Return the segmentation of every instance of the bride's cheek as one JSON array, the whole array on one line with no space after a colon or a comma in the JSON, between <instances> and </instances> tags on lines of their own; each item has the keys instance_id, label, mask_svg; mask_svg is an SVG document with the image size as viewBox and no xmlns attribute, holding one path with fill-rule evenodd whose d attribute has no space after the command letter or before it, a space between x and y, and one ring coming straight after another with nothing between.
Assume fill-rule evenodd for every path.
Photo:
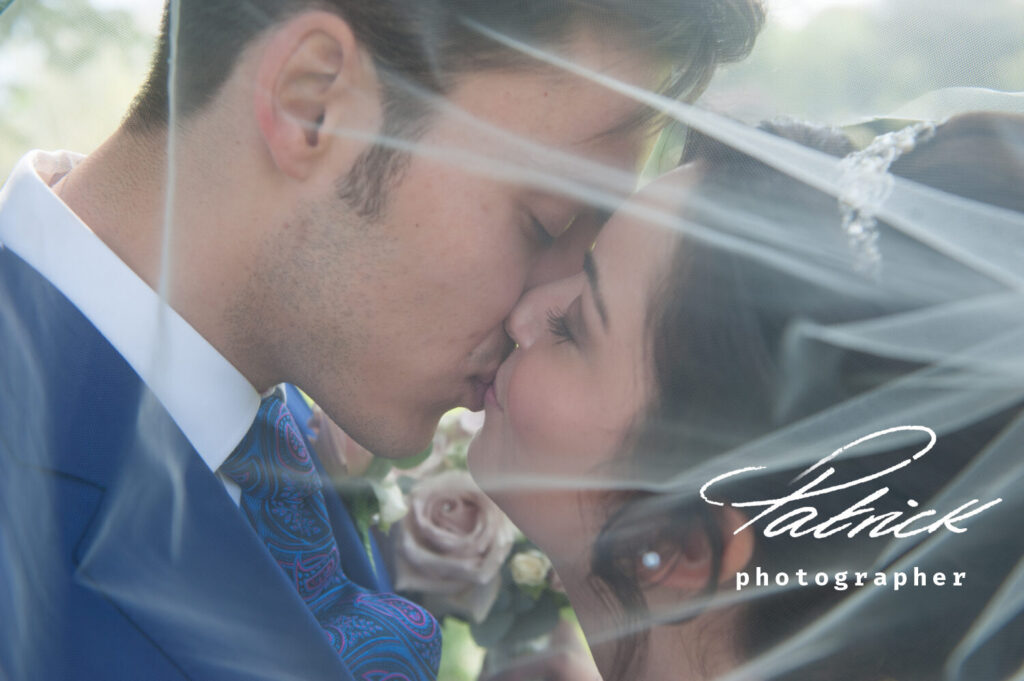
<instances>
[{"instance_id":1,"label":"bride's cheek","mask_svg":"<svg viewBox=\"0 0 1024 681\"><path fill-rule=\"evenodd\" d=\"M509 379L505 407L506 417L514 432L521 437L528 436L536 426L535 420L537 403L542 399L532 380L530 366L526 363L521 363Z\"/></svg>"},{"instance_id":2,"label":"bride's cheek","mask_svg":"<svg viewBox=\"0 0 1024 681\"><path fill-rule=\"evenodd\" d=\"M544 368L537 363L522 362L510 379L506 409L506 415L516 437L525 450L547 452L552 444L552 420L557 410L553 406L560 397L559 387L546 380Z\"/></svg>"}]
</instances>

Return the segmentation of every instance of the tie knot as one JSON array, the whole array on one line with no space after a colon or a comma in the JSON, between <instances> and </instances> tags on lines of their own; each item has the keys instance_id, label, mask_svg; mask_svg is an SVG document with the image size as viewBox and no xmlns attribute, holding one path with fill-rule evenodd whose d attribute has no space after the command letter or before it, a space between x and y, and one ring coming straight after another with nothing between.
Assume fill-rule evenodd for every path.
<instances>
[{"instance_id":1,"label":"tie knot","mask_svg":"<svg viewBox=\"0 0 1024 681\"><path fill-rule=\"evenodd\" d=\"M220 468L221 472L238 485L246 495L262 498L298 499L307 497L319 491L321 484L300 431L289 409L276 393L262 400L254 423L241 442Z\"/></svg>"}]
</instances>

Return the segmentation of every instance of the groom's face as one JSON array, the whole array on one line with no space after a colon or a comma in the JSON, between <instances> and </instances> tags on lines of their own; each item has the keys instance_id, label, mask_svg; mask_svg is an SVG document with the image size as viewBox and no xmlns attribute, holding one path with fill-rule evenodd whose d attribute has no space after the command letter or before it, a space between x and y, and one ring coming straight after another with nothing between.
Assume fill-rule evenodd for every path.
<instances>
[{"instance_id":1,"label":"groom's face","mask_svg":"<svg viewBox=\"0 0 1024 681\"><path fill-rule=\"evenodd\" d=\"M595 186L594 166L632 178L644 142L641 129L615 130L637 112L637 103L582 78L539 69L474 72L461 77L440 111L431 118L428 130L416 141L403 174L387 190L382 214L359 225L359 239L353 244L350 233L338 263L319 275L321 321L307 366L315 367L303 386L357 441L376 453L388 456L412 455L427 445L442 413L459 405L480 410L486 389L511 345L504 328L505 319L527 287L580 268L583 251L597 231L596 211L587 209L581 198L560 188L559 181ZM575 59L616 79L647 88L655 87L656 73L650 61L626 50L608 50L607 43L580 36L575 42ZM556 159L552 153L594 165L588 171Z\"/></svg>"}]
</instances>

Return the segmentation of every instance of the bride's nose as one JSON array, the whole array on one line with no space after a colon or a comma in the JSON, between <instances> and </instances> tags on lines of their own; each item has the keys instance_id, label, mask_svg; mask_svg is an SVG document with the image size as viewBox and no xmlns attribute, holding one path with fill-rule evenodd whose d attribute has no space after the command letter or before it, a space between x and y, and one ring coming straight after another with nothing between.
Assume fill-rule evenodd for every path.
<instances>
[{"instance_id":1,"label":"bride's nose","mask_svg":"<svg viewBox=\"0 0 1024 681\"><path fill-rule=\"evenodd\" d=\"M529 348L547 331L549 313L553 310L564 311L573 298L573 291L579 288L579 275L571 277L534 288L527 292L515 306L505 322L506 332L518 348Z\"/></svg>"}]
</instances>

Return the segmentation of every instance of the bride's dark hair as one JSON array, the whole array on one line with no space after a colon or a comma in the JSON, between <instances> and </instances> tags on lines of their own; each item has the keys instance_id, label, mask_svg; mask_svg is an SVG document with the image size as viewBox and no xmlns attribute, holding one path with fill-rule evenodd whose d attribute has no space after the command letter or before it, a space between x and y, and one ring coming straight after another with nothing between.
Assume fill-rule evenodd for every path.
<instances>
[{"instance_id":1,"label":"bride's dark hair","mask_svg":"<svg viewBox=\"0 0 1024 681\"><path fill-rule=\"evenodd\" d=\"M784 240L765 238L760 251L776 251L771 261L684 234L672 258L668 276L649 304L648 329L656 385L654 400L629 439L625 475L652 481L670 480L731 450L924 369L924 362L850 349L814 336L794 340L796 326L847 324L922 309L943 299L928 282L956 275L960 301L1000 290L992 281L937 253L920 272L919 295L886 295L886 274L878 282L855 271L855 257L842 230L836 200L709 137L691 133L683 163L696 163L697 183L688 190L683 219L726 234L739 235L738 221L782 226L792 234ZM968 572L964 588L924 587L878 593L845 619L845 629L809 626L858 590L823 587L748 590L739 608L733 648L743 662L798 634L811 636L800 644L809 657L781 671L758 667L758 679L904 681L946 678L944 664L1022 556L1020 534L998 524L1021 509L1020 499L1006 499L985 516L985 527L930 547L918 564L932 572ZM708 594L717 590L723 549L721 516L698 496L698 482L667 492L617 493L609 498L609 516L592 552L592 578L630 619L647 613L639 557L648 547L657 547L667 561L699 532L712 552ZM1023 213L1024 205L1024 116L979 113L960 116L938 127L935 136L895 162L892 173L946 192ZM886 505L906 509L910 499L925 507L1022 413L1018 402L961 425L927 424L939 432L938 444L921 464L885 477ZM918 542L900 539L903 555L880 559L890 542L840 533L829 538L763 537L759 523L749 570L759 567L769 574L844 570L877 572L891 566ZM1006 624L969 654L956 677L977 681L1006 677L1021 665L1024 614L1012 611ZM775 498L808 462L795 469L767 471L715 489L721 501ZM837 133L791 124L761 126L774 133L839 156L850 151L849 141ZM917 445L842 461L843 478L853 480L886 467L921 447ZM636 678L646 647L643 633L619 639L613 678ZM920 261L922 246L881 223L881 248L886 267L899 268L901 256L911 253ZM864 497L864 490L851 489L814 499L821 518L831 517ZM778 267L779 259L808 265L807 241L828 245L820 251L837 259L809 264L836 273L831 279L808 277L806 267ZM741 239L757 241L746 227ZM746 460L726 470L762 462Z\"/></svg>"}]
</instances>

